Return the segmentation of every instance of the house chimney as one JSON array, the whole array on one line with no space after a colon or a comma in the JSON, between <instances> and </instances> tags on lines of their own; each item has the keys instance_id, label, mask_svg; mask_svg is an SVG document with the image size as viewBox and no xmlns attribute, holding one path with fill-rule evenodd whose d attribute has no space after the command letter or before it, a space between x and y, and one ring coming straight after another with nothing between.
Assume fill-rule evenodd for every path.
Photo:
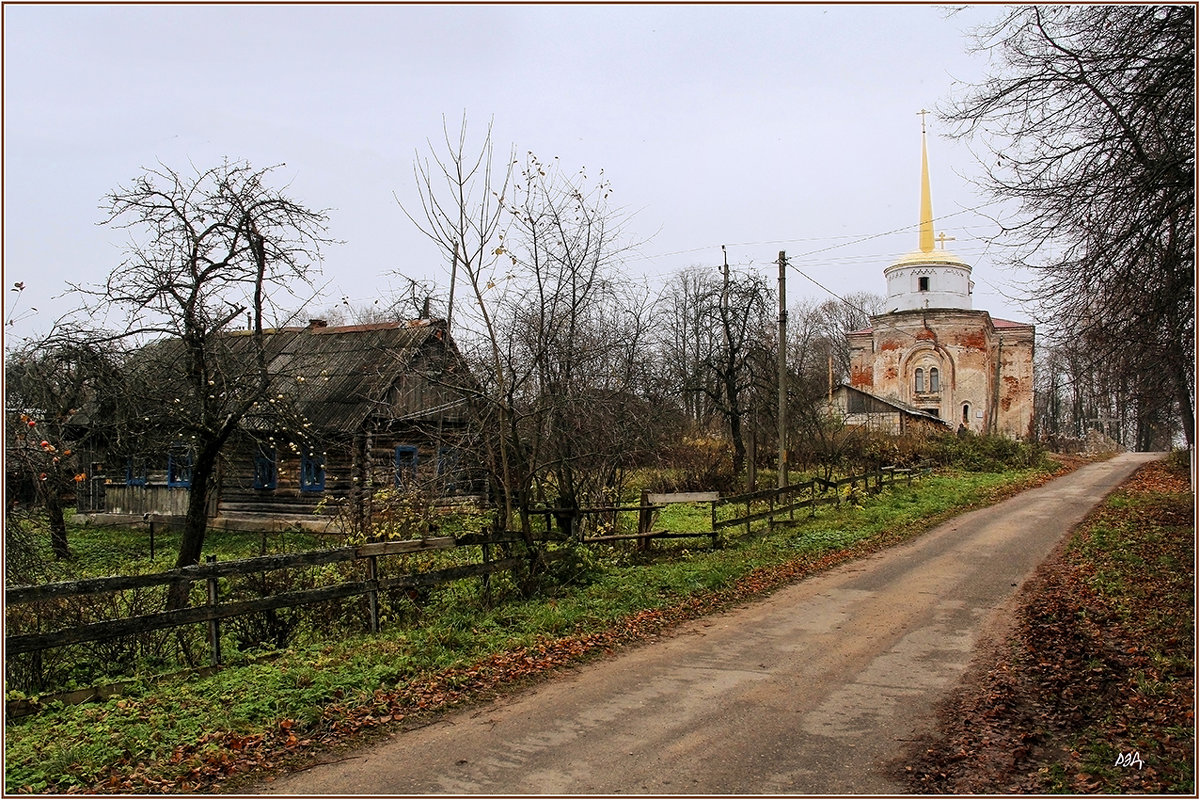
<instances>
[{"instance_id":1,"label":"house chimney","mask_svg":"<svg viewBox=\"0 0 1200 800\"><path fill-rule=\"evenodd\" d=\"M308 327L310 330L313 329L325 328L328 324L327 320L323 319L310 319Z\"/></svg>"}]
</instances>

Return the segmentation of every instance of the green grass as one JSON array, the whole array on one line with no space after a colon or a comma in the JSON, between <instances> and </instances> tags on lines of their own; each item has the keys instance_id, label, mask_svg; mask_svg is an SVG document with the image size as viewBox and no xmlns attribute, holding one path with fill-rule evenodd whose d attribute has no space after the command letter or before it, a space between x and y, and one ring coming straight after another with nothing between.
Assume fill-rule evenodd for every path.
<instances>
[{"instance_id":1,"label":"green grass","mask_svg":"<svg viewBox=\"0 0 1200 800\"><path fill-rule=\"evenodd\" d=\"M55 561L48 547L48 534L42 537L44 563L50 572L49 581L66 580L122 574L139 574L169 570L174 567L181 534L177 531L157 529L154 536L154 554L152 558L149 529L120 526L78 524L72 514L68 514L68 540L72 558L65 561ZM258 556L262 551L264 540L259 532L211 530L206 537L204 555L216 555L221 561ZM266 554L311 550L337 545L337 539L316 534L286 531L266 534Z\"/></svg>"},{"instance_id":2,"label":"green grass","mask_svg":"<svg viewBox=\"0 0 1200 800\"><path fill-rule=\"evenodd\" d=\"M798 511L796 525L728 539L724 547L712 550L704 539L661 542L648 554L626 547L596 547L567 561L567 572L555 574L566 582L548 587L534 599L522 599L503 576L493 576L489 603L478 580L461 581L433 592L416 618L401 615L378 636L354 635L338 640L294 645L268 662L233 665L207 678L134 683L124 696L100 703L47 709L35 716L11 722L6 727L6 790L60 791L99 786L110 775L136 776L140 790L167 790L186 780L215 734L253 736L279 730L280 720L295 720L296 730L314 737L344 710L370 706L377 690L393 691L420 684L431 676L464 669L495 654L540 646L559 637L579 637L618 629L641 611L677 608L690 601L720 603L721 593L752 576L850 548L900 541L957 512L986 503L1008 487L1035 480L1041 472L1033 469L1010 473L946 473L887 490L858 506L822 507L814 518ZM680 510L671 527L685 525L697 512ZM257 552L257 536L240 544Z\"/></svg>"},{"instance_id":3,"label":"green grass","mask_svg":"<svg viewBox=\"0 0 1200 800\"><path fill-rule=\"evenodd\" d=\"M1112 676L1112 681L1077 698L1085 722L1064 743L1078 761L1061 778L1046 785L1053 791L1079 791L1081 780L1096 793L1159 792L1194 794L1193 750L1194 744L1194 560L1193 499L1187 487L1186 464L1171 483L1162 464L1144 469L1133 482L1112 495L1074 536L1068 553L1091 593L1078 599L1100 623L1089 644L1098 673ZM1144 769L1116 766L1118 755L1137 753L1146 765Z\"/></svg>"}]
</instances>

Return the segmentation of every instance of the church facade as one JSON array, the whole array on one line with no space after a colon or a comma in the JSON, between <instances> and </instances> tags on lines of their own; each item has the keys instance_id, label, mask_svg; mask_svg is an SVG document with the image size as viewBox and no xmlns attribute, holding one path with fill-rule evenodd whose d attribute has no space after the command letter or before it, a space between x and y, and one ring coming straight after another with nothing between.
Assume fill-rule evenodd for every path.
<instances>
[{"instance_id":1,"label":"church facade","mask_svg":"<svg viewBox=\"0 0 1200 800\"><path fill-rule=\"evenodd\" d=\"M847 334L851 355L850 387L878 398L894 401L942 420L952 428L1025 439L1033 437L1034 389L1034 325L994 318L986 311L972 309L971 266L945 248L945 234L937 247L935 242L927 155L923 130L920 247L885 269L888 313L871 317L871 327Z\"/></svg>"}]
</instances>

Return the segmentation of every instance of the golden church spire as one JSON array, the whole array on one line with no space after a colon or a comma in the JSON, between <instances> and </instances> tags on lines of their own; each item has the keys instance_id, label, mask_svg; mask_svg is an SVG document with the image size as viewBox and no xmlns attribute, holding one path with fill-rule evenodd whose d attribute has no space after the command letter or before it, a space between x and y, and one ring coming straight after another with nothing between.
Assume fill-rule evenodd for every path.
<instances>
[{"instance_id":1,"label":"golden church spire","mask_svg":"<svg viewBox=\"0 0 1200 800\"><path fill-rule=\"evenodd\" d=\"M934 232L931 193L926 144L926 131L925 116L931 112L923 109L918 113L922 118L922 167L920 213L919 248L921 253L931 253L934 248Z\"/></svg>"}]
</instances>

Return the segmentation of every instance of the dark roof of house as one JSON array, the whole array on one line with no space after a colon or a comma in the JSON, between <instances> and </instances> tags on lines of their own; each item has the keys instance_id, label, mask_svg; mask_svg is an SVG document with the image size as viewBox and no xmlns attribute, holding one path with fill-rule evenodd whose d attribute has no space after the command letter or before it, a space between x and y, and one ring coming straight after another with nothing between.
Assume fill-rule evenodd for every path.
<instances>
[{"instance_id":1,"label":"dark roof of house","mask_svg":"<svg viewBox=\"0 0 1200 800\"><path fill-rule=\"evenodd\" d=\"M416 419L450 406L462 405L476 387L442 320L420 320L337 327L315 325L268 330L263 340L263 355L271 385L260 405L279 401L310 426L320 430L350 432L374 420ZM221 333L219 356L221 376L233 383L256 374L258 357L255 338L249 330ZM158 376L173 372L171 380L179 386L179 365L183 356L182 343L177 338L156 342L142 349L143 359ZM248 414L243 424L249 428L266 428L269 415Z\"/></svg>"}]
</instances>

